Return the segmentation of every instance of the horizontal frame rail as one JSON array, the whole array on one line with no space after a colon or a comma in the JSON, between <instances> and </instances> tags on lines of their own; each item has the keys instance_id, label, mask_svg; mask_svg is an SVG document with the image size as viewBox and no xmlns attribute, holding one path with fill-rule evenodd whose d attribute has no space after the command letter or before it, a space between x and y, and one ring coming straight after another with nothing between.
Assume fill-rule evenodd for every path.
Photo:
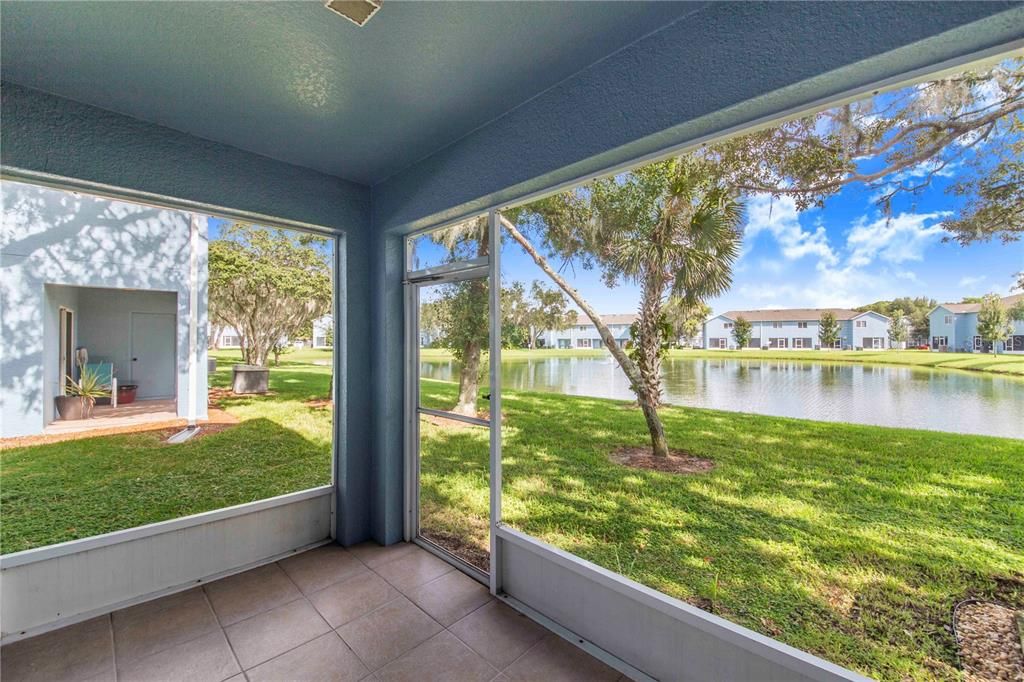
<instances>
[{"instance_id":1,"label":"horizontal frame rail","mask_svg":"<svg viewBox=\"0 0 1024 682\"><path fill-rule=\"evenodd\" d=\"M52 545L25 550L0 556L0 571L49 560L187 528L199 526L309 499L332 495L334 486L326 485L318 487L265 499L187 516Z\"/></svg>"}]
</instances>

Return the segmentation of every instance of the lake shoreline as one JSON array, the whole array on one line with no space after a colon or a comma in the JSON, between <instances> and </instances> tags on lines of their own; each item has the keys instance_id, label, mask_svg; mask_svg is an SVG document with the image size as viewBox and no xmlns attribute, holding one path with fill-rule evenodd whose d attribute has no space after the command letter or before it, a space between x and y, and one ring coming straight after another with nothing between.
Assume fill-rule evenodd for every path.
<instances>
[{"instance_id":1,"label":"lake shoreline","mask_svg":"<svg viewBox=\"0 0 1024 682\"><path fill-rule=\"evenodd\" d=\"M743 350L670 349L666 358L693 359L706 358L764 360L779 360L826 363L831 362L869 365L900 366L922 369L949 370L1020 378L1024 381L1024 355L1003 353L996 356L979 353L945 353L911 350L856 351L844 350L827 351L817 350L773 350L767 351ZM547 358L590 358L611 357L606 349L517 349L502 349L502 360L542 359ZM420 348L421 360L443 360L453 358L451 352L445 349Z\"/></svg>"},{"instance_id":2,"label":"lake shoreline","mask_svg":"<svg viewBox=\"0 0 1024 682\"><path fill-rule=\"evenodd\" d=\"M1024 439L1024 377L992 372L951 371L922 364L841 362L800 357L758 357L728 351L710 356L688 351L669 354L662 363L662 395L664 403L682 407L710 409L817 421L927 430L933 432L984 435ZM511 352L502 356L501 380L504 391L538 391L563 395L623 400L634 400L627 377L610 355L600 351L577 354L555 351ZM461 368L447 353L430 350L421 354L420 377L443 381L454 380Z\"/></svg>"}]
</instances>

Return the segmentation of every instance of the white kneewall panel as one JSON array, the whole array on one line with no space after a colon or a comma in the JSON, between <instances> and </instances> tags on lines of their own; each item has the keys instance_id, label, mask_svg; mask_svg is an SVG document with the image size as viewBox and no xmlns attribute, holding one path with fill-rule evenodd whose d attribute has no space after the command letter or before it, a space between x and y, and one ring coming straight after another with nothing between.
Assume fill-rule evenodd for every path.
<instances>
[{"instance_id":1,"label":"white kneewall panel","mask_svg":"<svg viewBox=\"0 0 1024 682\"><path fill-rule=\"evenodd\" d=\"M2 639L6 641L99 614L226 575L273 559L331 538L332 487L327 486L275 498L81 540L0 556L0 575Z\"/></svg>"},{"instance_id":2,"label":"white kneewall panel","mask_svg":"<svg viewBox=\"0 0 1024 682\"><path fill-rule=\"evenodd\" d=\"M191 398L199 418L206 417L206 365L208 242L206 216L196 216L197 239L194 251L190 239L193 214L4 180L1 185L3 213L0 235L0 424L0 438L39 434L53 415L53 398L59 388L56 310L75 296L62 287L89 287L171 292L177 295L177 414L187 417ZM192 259L199 266L195 285L199 293L196 311L198 326L197 394L189 398L188 363L191 273ZM82 323L80 312L76 310L76 327Z\"/></svg>"},{"instance_id":3,"label":"white kneewall panel","mask_svg":"<svg viewBox=\"0 0 1024 682\"><path fill-rule=\"evenodd\" d=\"M710 614L571 555L507 527L498 528L501 592L652 678L669 681L754 680L759 682L834 681L865 681L870 679Z\"/></svg>"}]
</instances>

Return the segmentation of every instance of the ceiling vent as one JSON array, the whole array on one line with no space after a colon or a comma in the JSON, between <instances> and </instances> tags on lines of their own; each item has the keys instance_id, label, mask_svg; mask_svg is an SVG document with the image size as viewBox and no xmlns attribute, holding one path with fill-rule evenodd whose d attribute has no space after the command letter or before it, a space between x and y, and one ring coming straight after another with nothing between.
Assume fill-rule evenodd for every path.
<instances>
[{"instance_id":1,"label":"ceiling vent","mask_svg":"<svg viewBox=\"0 0 1024 682\"><path fill-rule=\"evenodd\" d=\"M333 12L342 16L360 27L365 25L369 20L381 7L381 0L326 0L325 7Z\"/></svg>"}]
</instances>

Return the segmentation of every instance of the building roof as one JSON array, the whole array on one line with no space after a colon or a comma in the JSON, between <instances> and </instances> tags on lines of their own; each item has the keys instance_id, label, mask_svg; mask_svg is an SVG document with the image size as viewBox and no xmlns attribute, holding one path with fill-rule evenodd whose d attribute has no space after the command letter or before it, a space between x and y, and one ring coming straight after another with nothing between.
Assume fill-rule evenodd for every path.
<instances>
[{"instance_id":1,"label":"building roof","mask_svg":"<svg viewBox=\"0 0 1024 682\"><path fill-rule=\"evenodd\" d=\"M838 321L849 320L867 313L850 309L834 308L803 308L799 309L736 310L728 311L719 316L734 320L741 316L749 322L813 321L818 321L824 313L832 313Z\"/></svg>"},{"instance_id":2,"label":"building roof","mask_svg":"<svg viewBox=\"0 0 1024 682\"><path fill-rule=\"evenodd\" d=\"M937 306L954 313L975 313L980 311L981 303L944 303ZM1024 300L1024 293L1007 296L1000 299L1005 307L1010 307L1023 300Z\"/></svg>"},{"instance_id":3,"label":"building roof","mask_svg":"<svg viewBox=\"0 0 1024 682\"><path fill-rule=\"evenodd\" d=\"M600 319L607 325L631 325L639 317L635 314L603 314ZM579 313L577 325L582 324L592 325L590 320L584 313Z\"/></svg>"}]
</instances>

